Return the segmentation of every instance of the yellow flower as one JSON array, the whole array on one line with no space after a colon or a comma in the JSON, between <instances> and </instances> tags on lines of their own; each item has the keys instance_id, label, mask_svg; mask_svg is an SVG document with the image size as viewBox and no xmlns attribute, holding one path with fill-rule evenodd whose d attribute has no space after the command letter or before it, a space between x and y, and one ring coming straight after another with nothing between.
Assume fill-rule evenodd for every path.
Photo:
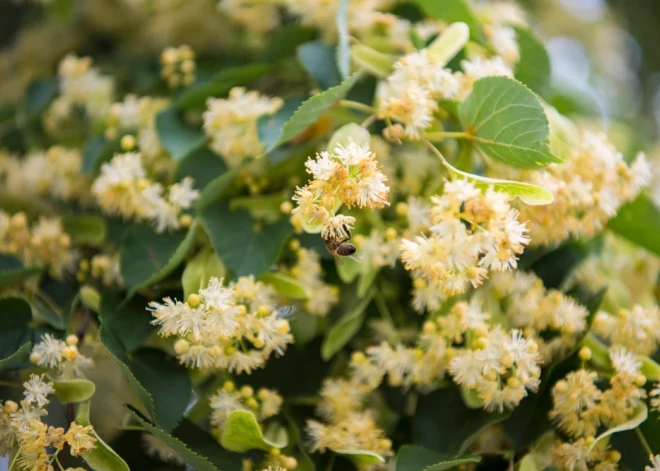
<instances>
[{"instance_id":1,"label":"yellow flower","mask_svg":"<svg viewBox=\"0 0 660 471\"><path fill-rule=\"evenodd\" d=\"M73 422L64 436L65 439L71 448L71 453L73 456L77 456L81 454L86 454L96 447L94 443L98 440L91 435L93 428L91 425L86 426L82 426L74 422Z\"/></svg>"}]
</instances>

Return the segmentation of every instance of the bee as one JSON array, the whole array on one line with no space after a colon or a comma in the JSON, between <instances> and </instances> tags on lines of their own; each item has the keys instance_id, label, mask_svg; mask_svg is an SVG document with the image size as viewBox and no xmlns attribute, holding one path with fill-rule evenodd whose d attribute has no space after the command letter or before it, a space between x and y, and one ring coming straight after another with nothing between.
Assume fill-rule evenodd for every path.
<instances>
[{"instance_id":1,"label":"bee","mask_svg":"<svg viewBox=\"0 0 660 471\"><path fill-rule=\"evenodd\" d=\"M344 223L343 228L348 237L341 239L334 237L326 238L322 238L328 251L335 257L351 257L357 250L355 246L346 242L351 239L351 235L348 228Z\"/></svg>"}]
</instances>

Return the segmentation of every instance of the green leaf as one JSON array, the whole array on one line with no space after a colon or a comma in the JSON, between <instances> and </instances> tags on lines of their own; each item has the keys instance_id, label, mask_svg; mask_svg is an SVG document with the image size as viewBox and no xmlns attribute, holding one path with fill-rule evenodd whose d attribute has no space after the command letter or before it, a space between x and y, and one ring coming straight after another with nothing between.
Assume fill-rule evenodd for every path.
<instances>
[{"instance_id":1,"label":"green leaf","mask_svg":"<svg viewBox=\"0 0 660 471\"><path fill-rule=\"evenodd\" d=\"M280 208L283 201L288 200L289 193L278 192L280 193L259 195L245 196L231 198L228 208L232 211L239 209L246 209L253 218L269 223L276 222L281 219L282 213Z\"/></svg>"},{"instance_id":2,"label":"green leaf","mask_svg":"<svg viewBox=\"0 0 660 471\"><path fill-rule=\"evenodd\" d=\"M43 269L36 267L25 267L21 261L8 255L0 254L0 287L10 283L22 281L41 272Z\"/></svg>"},{"instance_id":3,"label":"green leaf","mask_svg":"<svg viewBox=\"0 0 660 471\"><path fill-rule=\"evenodd\" d=\"M336 24L338 33L337 62L342 79L348 78L350 74L350 48L348 24L348 8L349 0L340 0L337 11L336 20Z\"/></svg>"},{"instance_id":4,"label":"green leaf","mask_svg":"<svg viewBox=\"0 0 660 471\"><path fill-rule=\"evenodd\" d=\"M476 15L472 9L471 4L466 0L415 0L415 3L421 6L425 13L432 18L443 20L448 23L463 22L469 26L470 32L470 37L476 41L481 41L481 27Z\"/></svg>"},{"instance_id":5,"label":"green leaf","mask_svg":"<svg viewBox=\"0 0 660 471\"><path fill-rule=\"evenodd\" d=\"M167 431L175 427L183 416L192 392L192 387L188 372L176 359L159 350L151 348L141 348L130 354L126 349L115 332L102 325L100 333L101 342L122 369L131 384L137 392L140 399L155 422L160 428Z\"/></svg>"},{"instance_id":6,"label":"green leaf","mask_svg":"<svg viewBox=\"0 0 660 471\"><path fill-rule=\"evenodd\" d=\"M200 220L210 239L215 252L228 270L235 278L252 274L258 276L265 272L276 262L285 240L291 232L291 225L286 219L274 224L259 226L246 210L230 211L226 202L220 201L203 209L200 214Z\"/></svg>"},{"instance_id":7,"label":"green leaf","mask_svg":"<svg viewBox=\"0 0 660 471\"><path fill-rule=\"evenodd\" d=\"M32 343L28 341L17 349L15 352L8 357L0 359L0 370L5 369L11 366L15 363L22 359L27 358L32 349Z\"/></svg>"},{"instance_id":8,"label":"green leaf","mask_svg":"<svg viewBox=\"0 0 660 471\"><path fill-rule=\"evenodd\" d=\"M182 456L184 460L189 466L198 471L242 471L242 456L228 452L220 447L216 441L207 433L185 418L171 435L156 427L134 408L127 406L138 422L148 431L162 440Z\"/></svg>"},{"instance_id":9,"label":"green leaf","mask_svg":"<svg viewBox=\"0 0 660 471\"><path fill-rule=\"evenodd\" d=\"M352 283L355 279L360 273L362 269L361 263L356 260L352 258L342 258L336 265L336 269L338 274L341 281L347 284Z\"/></svg>"},{"instance_id":10,"label":"green leaf","mask_svg":"<svg viewBox=\"0 0 660 471\"><path fill-rule=\"evenodd\" d=\"M532 264L531 268L535 273L543 282L545 287L558 289L572 272L574 272L586 258L593 254L597 254L601 249L603 241L602 237L598 237L589 240L569 241L554 249L547 252Z\"/></svg>"},{"instance_id":11,"label":"green leaf","mask_svg":"<svg viewBox=\"0 0 660 471\"><path fill-rule=\"evenodd\" d=\"M321 356L326 362L331 358L347 344L357 333L363 324L365 316L365 311L373 296L373 290L365 296L361 298L359 302L335 323L329 330L323 340L321 348Z\"/></svg>"},{"instance_id":12,"label":"green leaf","mask_svg":"<svg viewBox=\"0 0 660 471\"><path fill-rule=\"evenodd\" d=\"M607 227L612 231L639 246L644 248L657 255L660 255L660 211L646 195L642 194L636 200L621 207L616 217L610 220Z\"/></svg>"},{"instance_id":13,"label":"green leaf","mask_svg":"<svg viewBox=\"0 0 660 471\"><path fill-rule=\"evenodd\" d=\"M196 203L196 210L198 214L204 209L215 202L219 199L224 197L234 181L238 172L237 169L233 169L215 178L210 182L209 182L201 193Z\"/></svg>"},{"instance_id":14,"label":"green leaf","mask_svg":"<svg viewBox=\"0 0 660 471\"><path fill-rule=\"evenodd\" d=\"M71 240L74 245L86 245L97 246L102 245L105 240L107 231L106 230L105 220L101 216L85 215L72 216L64 217L63 221L64 231L71 236Z\"/></svg>"},{"instance_id":15,"label":"green leaf","mask_svg":"<svg viewBox=\"0 0 660 471\"><path fill-rule=\"evenodd\" d=\"M228 170L222 158L206 147L203 147L193 151L180 161L175 174L174 180L179 181L188 176L193 178L195 188L201 190L203 189L215 179L223 174Z\"/></svg>"},{"instance_id":16,"label":"green leaf","mask_svg":"<svg viewBox=\"0 0 660 471\"><path fill-rule=\"evenodd\" d=\"M130 358L128 366L133 374L144 388L150 393L153 399L153 415L158 426L164 430L171 430L183 417L192 393L192 386L187 369L174 358L159 350L151 348L142 348L133 353Z\"/></svg>"},{"instance_id":17,"label":"green leaf","mask_svg":"<svg viewBox=\"0 0 660 471\"><path fill-rule=\"evenodd\" d=\"M317 40L302 44L297 49L297 58L308 73L324 91L341 83L341 77L335 59L335 48L331 45L322 40Z\"/></svg>"},{"instance_id":18,"label":"green leaf","mask_svg":"<svg viewBox=\"0 0 660 471\"><path fill-rule=\"evenodd\" d=\"M648 409L645 403L640 401L633 411L632 417L622 424L615 427L611 428L599 435L589 448L589 453L600 442L606 439L616 433L634 429L644 422L648 416Z\"/></svg>"},{"instance_id":19,"label":"green leaf","mask_svg":"<svg viewBox=\"0 0 660 471\"><path fill-rule=\"evenodd\" d=\"M648 357L644 356L639 356L638 358L641 363L641 367L640 371L648 380L655 381L660 381L660 365L656 362Z\"/></svg>"},{"instance_id":20,"label":"green leaf","mask_svg":"<svg viewBox=\"0 0 660 471\"><path fill-rule=\"evenodd\" d=\"M102 327L116 339L123 353L129 354L142 345L155 328L151 323L153 319L151 312L147 310L148 300L140 296L136 296L125 302L120 293L105 292L101 301L100 309L97 309Z\"/></svg>"},{"instance_id":21,"label":"green leaf","mask_svg":"<svg viewBox=\"0 0 660 471\"><path fill-rule=\"evenodd\" d=\"M464 172L455 168L445 161L445 165L453 175L467 180L473 183L477 188L486 189L492 186L495 190L508 195L512 198L518 197L523 202L529 205L544 205L552 203L553 199L553 195L550 191L538 186L526 183L497 179L485 177Z\"/></svg>"},{"instance_id":22,"label":"green leaf","mask_svg":"<svg viewBox=\"0 0 660 471\"><path fill-rule=\"evenodd\" d=\"M29 324L32 319L32 310L29 303L24 299L20 297L5 297L0 299L0 365L4 366L16 358L19 352L30 339L30 329Z\"/></svg>"},{"instance_id":23,"label":"green leaf","mask_svg":"<svg viewBox=\"0 0 660 471\"><path fill-rule=\"evenodd\" d=\"M309 298L309 295L304 287L295 279L287 275L277 272L267 272L260 276L259 280L273 287L280 296L290 299L299 300L304 300Z\"/></svg>"},{"instance_id":24,"label":"green leaf","mask_svg":"<svg viewBox=\"0 0 660 471\"><path fill-rule=\"evenodd\" d=\"M402 471L423 470L429 466L433 465L449 457L443 454L438 453L419 446L405 444L401 447L396 456L395 471Z\"/></svg>"},{"instance_id":25,"label":"green leaf","mask_svg":"<svg viewBox=\"0 0 660 471\"><path fill-rule=\"evenodd\" d=\"M83 156L82 173L86 175L90 175L96 172L104 162L111 160L115 153L121 152L120 140L119 138L108 141L102 135L87 142L83 149Z\"/></svg>"},{"instance_id":26,"label":"green leaf","mask_svg":"<svg viewBox=\"0 0 660 471\"><path fill-rule=\"evenodd\" d=\"M380 272L380 268L376 268L370 265L365 268L367 269L362 271L360 278L358 282L357 291L358 298L362 297L370 290L374 283L377 277Z\"/></svg>"},{"instance_id":27,"label":"green leaf","mask_svg":"<svg viewBox=\"0 0 660 471\"><path fill-rule=\"evenodd\" d=\"M121 274L131 293L162 280L180 264L194 243L197 224L195 221L187 233L181 231L169 234L157 234L151 227L143 225L137 225L129 227L124 234L120 249L120 260Z\"/></svg>"},{"instance_id":28,"label":"green leaf","mask_svg":"<svg viewBox=\"0 0 660 471\"><path fill-rule=\"evenodd\" d=\"M62 404L83 402L89 400L94 394L96 388L93 382L83 379L73 379L71 380L61 380L53 381L56 396Z\"/></svg>"},{"instance_id":29,"label":"green leaf","mask_svg":"<svg viewBox=\"0 0 660 471\"><path fill-rule=\"evenodd\" d=\"M258 119L257 123L257 127L259 139L264 145L268 153L273 150L279 145L278 141L281 137L283 128L306 100L306 96L302 95L295 95L284 100L284 104L273 116L263 116Z\"/></svg>"},{"instance_id":30,"label":"green leaf","mask_svg":"<svg viewBox=\"0 0 660 471\"><path fill-rule=\"evenodd\" d=\"M163 147L172 157L175 161L179 161L185 157L190 153L204 145L206 138L202 131L192 128L185 123L175 108L170 107L158 113L156 117L156 130L160 141Z\"/></svg>"},{"instance_id":31,"label":"green leaf","mask_svg":"<svg viewBox=\"0 0 660 471\"><path fill-rule=\"evenodd\" d=\"M267 133L263 130L260 130L259 135L260 140L264 143L267 148L267 152L292 139L310 126L330 108L334 104L345 97L361 76L359 71L349 77L340 84L308 99L296 110L288 121L283 125L278 135L273 129ZM271 119L276 121L279 112Z\"/></svg>"},{"instance_id":32,"label":"green leaf","mask_svg":"<svg viewBox=\"0 0 660 471\"><path fill-rule=\"evenodd\" d=\"M531 30L517 26L515 28L520 54L520 58L515 67L514 74L516 79L524 84L537 94L543 96L547 93L551 76L551 68L550 59L547 51L543 44L535 34Z\"/></svg>"},{"instance_id":33,"label":"green leaf","mask_svg":"<svg viewBox=\"0 0 660 471\"><path fill-rule=\"evenodd\" d=\"M363 44L356 44L350 47L350 53L352 62L369 73L379 78L385 78L392 73L394 64L397 60L396 56L391 54L387 54L376 50Z\"/></svg>"},{"instance_id":34,"label":"green leaf","mask_svg":"<svg viewBox=\"0 0 660 471\"><path fill-rule=\"evenodd\" d=\"M346 457L354 463L356 467L361 468L380 464L385 462L384 457L377 453L368 450L350 449L340 449L342 450L331 449L337 454Z\"/></svg>"},{"instance_id":35,"label":"green leaf","mask_svg":"<svg viewBox=\"0 0 660 471\"><path fill-rule=\"evenodd\" d=\"M395 471L421 470L428 471L441 471L454 468L462 464L477 463L481 461L481 457L474 455L456 458L432 451L422 447L411 445L404 445L399 451L396 458Z\"/></svg>"},{"instance_id":36,"label":"green leaf","mask_svg":"<svg viewBox=\"0 0 660 471\"><path fill-rule=\"evenodd\" d=\"M289 57L295 54L297 49L301 44L306 43L313 39L316 35L316 30L308 26L301 25L300 23L295 22L285 25L274 32L267 42L263 54L264 61L275 62ZM330 61L334 62L334 58Z\"/></svg>"},{"instance_id":37,"label":"green leaf","mask_svg":"<svg viewBox=\"0 0 660 471\"><path fill-rule=\"evenodd\" d=\"M504 420L510 415L511 411L489 413L484 410L469 409L464 404L458 389L453 387L436 391L429 394L420 396L415 411L413 428L414 442L431 450L453 456L463 454L485 428Z\"/></svg>"},{"instance_id":38,"label":"green leaf","mask_svg":"<svg viewBox=\"0 0 660 471\"><path fill-rule=\"evenodd\" d=\"M204 82L195 84L181 92L175 104L178 109L205 108L207 98L212 97L219 97L229 92L233 87L249 83L262 76L273 68L268 64L253 63L248 65L226 68L215 74L209 82Z\"/></svg>"},{"instance_id":39,"label":"green leaf","mask_svg":"<svg viewBox=\"0 0 660 471\"><path fill-rule=\"evenodd\" d=\"M535 460L534 453L528 453L520 462L519 471L541 471L537 465Z\"/></svg>"},{"instance_id":40,"label":"green leaf","mask_svg":"<svg viewBox=\"0 0 660 471\"><path fill-rule=\"evenodd\" d=\"M218 257L211 248L206 248L198 253L194 258L187 263L182 275L182 284L184 292L184 298L187 298L190 294L197 293L208 285L209 280L212 276L221 279L225 277L226 271L224 266Z\"/></svg>"},{"instance_id":41,"label":"green leaf","mask_svg":"<svg viewBox=\"0 0 660 471\"><path fill-rule=\"evenodd\" d=\"M223 447L231 451L240 452L245 452L252 449L258 449L268 451L272 448L284 448L288 442L287 436L283 441L277 442L272 442L264 436L253 412L242 410L236 410L231 412L227 418L224 430L220 441Z\"/></svg>"},{"instance_id":42,"label":"green leaf","mask_svg":"<svg viewBox=\"0 0 660 471\"><path fill-rule=\"evenodd\" d=\"M96 431L92 430L91 435L97 440L95 444L96 446L91 452L81 455L87 464L95 471L130 471L129 467L123 459L99 437ZM78 406L78 410L76 416L76 422L81 425L85 426L90 425L89 417L90 403L84 402Z\"/></svg>"},{"instance_id":43,"label":"green leaf","mask_svg":"<svg viewBox=\"0 0 660 471\"><path fill-rule=\"evenodd\" d=\"M468 41L470 36L470 28L465 22L455 22L450 25L429 45L428 50L429 54L433 57L435 62L445 64L449 62L464 48Z\"/></svg>"},{"instance_id":44,"label":"green leaf","mask_svg":"<svg viewBox=\"0 0 660 471\"><path fill-rule=\"evenodd\" d=\"M550 147L552 154L564 161L570 158L570 154L579 144L579 131L573 122L568 118L562 115L552 106L543 103L543 104L549 123L550 134L549 132Z\"/></svg>"},{"instance_id":45,"label":"green leaf","mask_svg":"<svg viewBox=\"0 0 660 471\"><path fill-rule=\"evenodd\" d=\"M549 123L543 108L536 95L523 85L516 81L505 77L486 77L475 82L472 93L459 107L459 118L465 130L478 149L494 159L510 165L527 168L537 168L560 160L551 154L549 144Z\"/></svg>"},{"instance_id":46,"label":"green leaf","mask_svg":"<svg viewBox=\"0 0 660 471\"><path fill-rule=\"evenodd\" d=\"M475 463L479 463L481 460L481 456L471 455L469 456L463 457L447 460L440 462L434 464L425 468L424 471L443 471L453 469L463 464Z\"/></svg>"},{"instance_id":47,"label":"green leaf","mask_svg":"<svg viewBox=\"0 0 660 471\"><path fill-rule=\"evenodd\" d=\"M59 89L57 80L53 79L38 79L33 82L27 87L25 101L25 111L28 119L32 119L37 117L48 108L48 107L57 94Z\"/></svg>"}]
</instances>

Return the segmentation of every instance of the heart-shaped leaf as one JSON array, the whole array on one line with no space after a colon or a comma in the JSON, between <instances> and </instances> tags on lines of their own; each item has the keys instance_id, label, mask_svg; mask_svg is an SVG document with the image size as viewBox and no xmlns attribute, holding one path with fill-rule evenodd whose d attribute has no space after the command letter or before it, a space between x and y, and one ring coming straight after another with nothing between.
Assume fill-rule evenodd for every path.
<instances>
[{"instance_id":1,"label":"heart-shaped leaf","mask_svg":"<svg viewBox=\"0 0 660 471\"><path fill-rule=\"evenodd\" d=\"M490 157L506 164L527 168L538 168L554 162L562 162L550 152L549 131L549 124L543 107L534 93L517 81L506 77L487 77L476 81L472 92L459 107L459 118L465 130L476 147Z\"/></svg>"},{"instance_id":2,"label":"heart-shaped leaf","mask_svg":"<svg viewBox=\"0 0 660 471\"><path fill-rule=\"evenodd\" d=\"M258 449L268 451L274 448L284 448L288 443L288 438L286 435L278 437L278 441L275 442L270 439L265 437L253 412L242 410L235 410L228 415L221 439L222 446L228 450L242 453L252 449Z\"/></svg>"}]
</instances>

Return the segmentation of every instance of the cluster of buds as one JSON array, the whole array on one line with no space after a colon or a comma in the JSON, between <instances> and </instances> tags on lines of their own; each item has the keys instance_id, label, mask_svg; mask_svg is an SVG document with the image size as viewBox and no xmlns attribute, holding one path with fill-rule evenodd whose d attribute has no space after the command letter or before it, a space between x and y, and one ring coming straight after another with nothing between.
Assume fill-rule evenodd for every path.
<instances>
[{"instance_id":1,"label":"cluster of buds","mask_svg":"<svg viewBox=\"0 0 660 471\"><path fill-rule=\"evenodd\" d=\"M75 267L76 252L71 247L71 238L64 230L60 218L41 217L38 222L29 227L26 215L22 211L10 216L0 210L0 252L12 255L21 260L26 267L43 267L48 266L51 275L56 278L61 278Z\"/></svg>"},{"instance_id":2,"label":"cluster of buds","mask_svg":"<svg viewBox=\"0 0 660 471\"><path fill-rule=\"evenodd\" d=\"M330 152L325 151L306 161L307 172L314 177L305 186L297 189L293 199L297 205L292 211L292 221L295 227L311 232L321 232L321 236L326 240L347 238L354 222L355 218L336 213L341 206L378 209L388 205L389 188L386 183L387 179L368 144L363 144L350 140L346 147L339 144Z\"/></svg>"},{"instance_id":3,"label":"cluster of buds","mask_svg":"<svg viewBox=\"0 0 660 471\"><path fill-rule=\"evenodd\" d=\"M182 45L176 48L174 47L168 47L162 52L160 60L162 65L161 72L162 78L166 80L170 88L177 88L183 86L188 86L194 83L196 78L195 73L196 67L194 51L188 45Z\"/></svg>"},{"instance_id":4,"label":"cluster of buds","mask_svg":"<svg viewBox=\"0 0 660 471\"><path fill-rule=\"evenodd\" d=\"M281 355L293 340L289 324L274 302L275 294L271 288L250 276L240 278L228 287L222 287L222 280L211 278L208 285L197 294L190 294L185 303L166 297L164 303L150 302L149 309L155 318L154 324L160 325L159 334L164 337L175 335L179 337L173 346L181 364L206 371L220 369L238 373L250 373L255 369L263 366L272 353Z\"/></svg>"},{"instance_id":5,"label":"cluster of buds","mask_svg":"<svg viewBox=\"0 0 660 471\"><path fill-rule=\"evenodd\" d=\"M30 356L30 361L35 365L57 371L59 375L62 379L70 379L82 376L82 371L93 364L92 360L81 354L77 347L79 340L77 336L72 334L67 336L65 341L60 340L49 334L42 335L41 341L34 346Z\"/></svg>"},{"instance_id":6,"label":"cluster of buds","mask_svg":"<svg viewBox=\"0 0 660 471\"><path fill-rule=\"evenodd\" d=\"M145 220L152 220L158 233L190 226L192 219L190 215L183 212L190 208L199 195L199 191L194 189L192 177L185 177L179 182L166 187L148 177L142 162L142 154L134 152L115 155L111 161L102 165L101 173L97 179L93 182L92 191L102 209L107 213L119 215L126 219Z\"/></svg>"}]
</instances>

